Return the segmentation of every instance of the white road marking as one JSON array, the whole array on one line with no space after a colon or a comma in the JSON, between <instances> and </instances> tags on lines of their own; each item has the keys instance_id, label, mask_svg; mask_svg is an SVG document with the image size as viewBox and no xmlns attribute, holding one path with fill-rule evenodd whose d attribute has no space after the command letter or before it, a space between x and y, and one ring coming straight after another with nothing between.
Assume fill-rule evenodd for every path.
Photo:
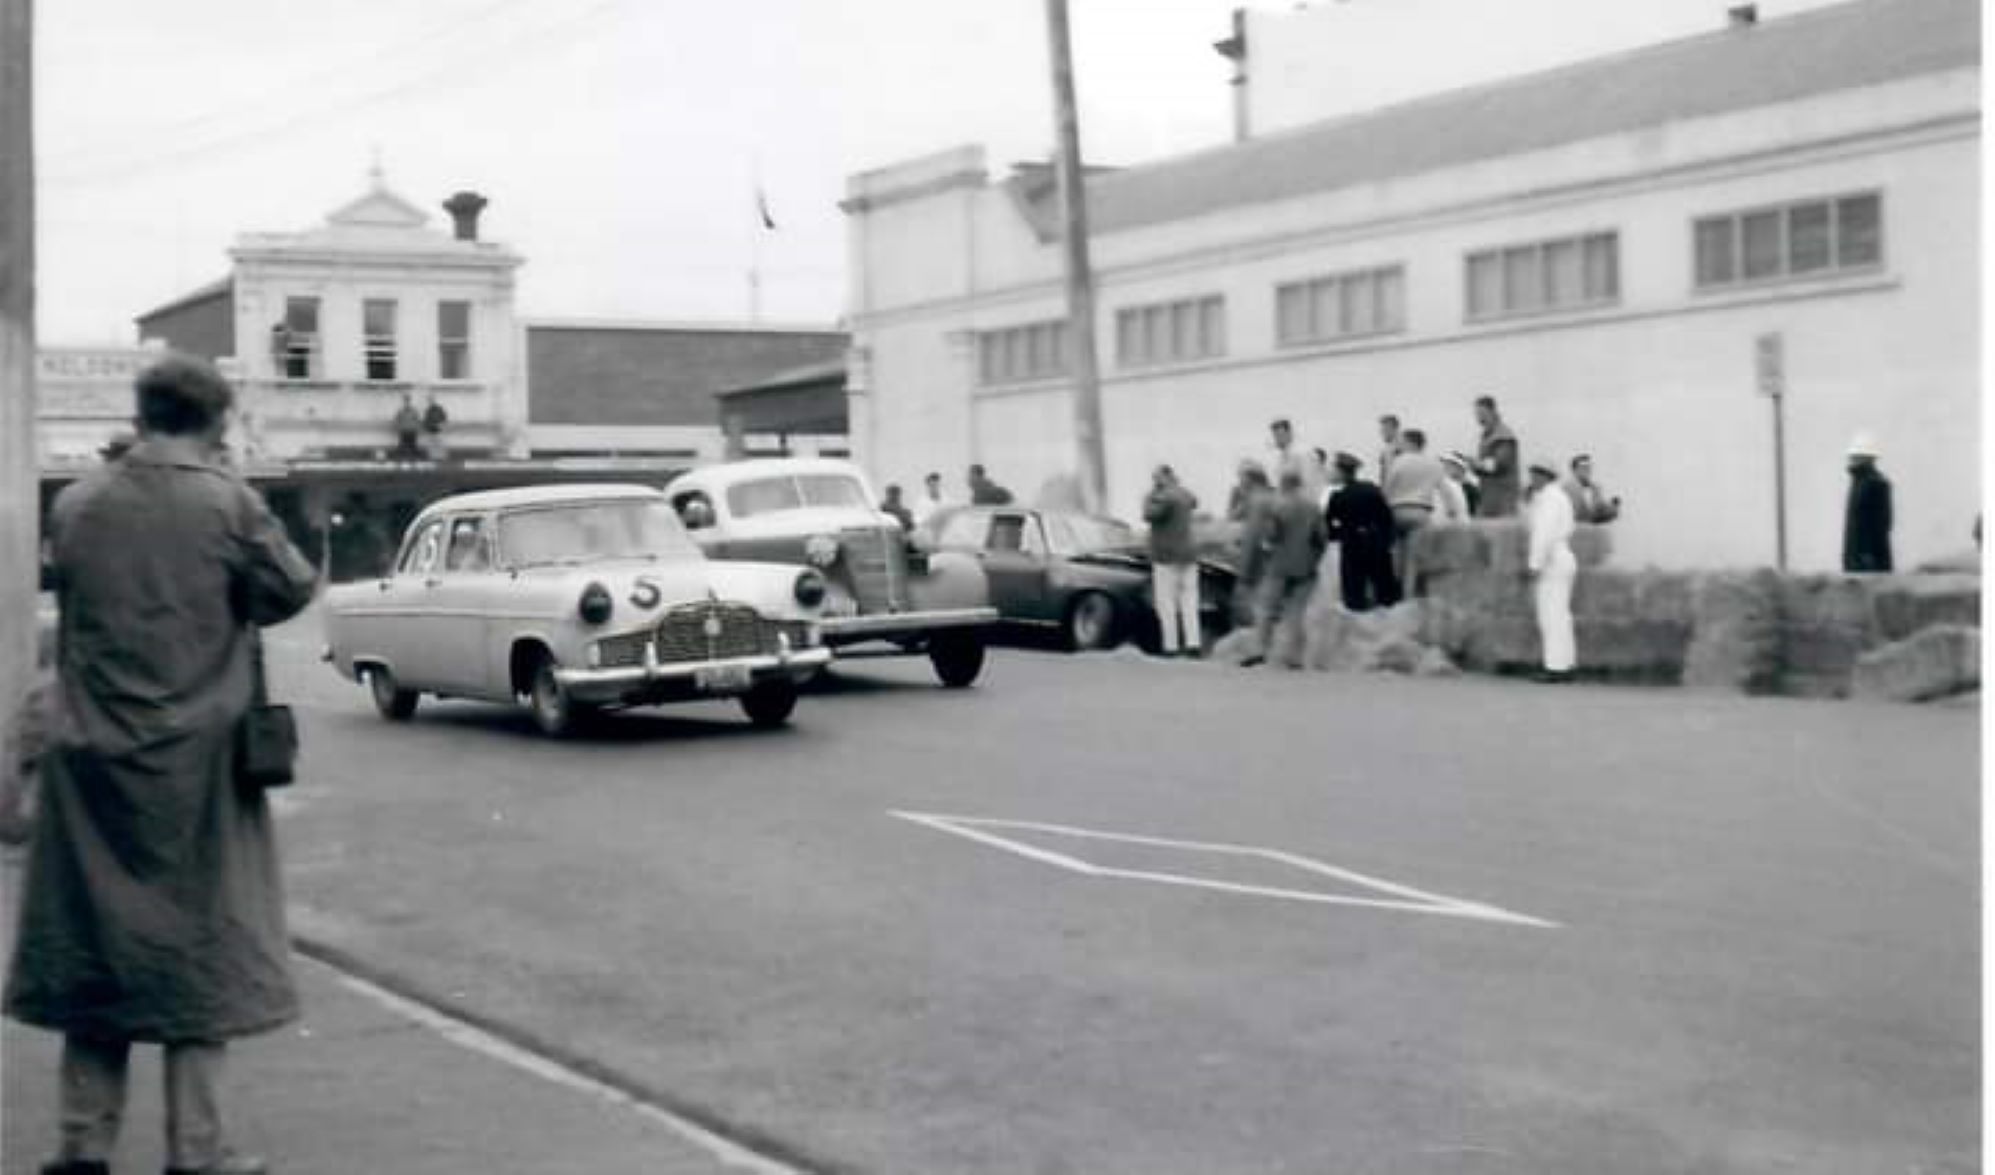
<instances>
[{"instance_id":1,"label":"white road marking","mask_svg":"<svg viewBox=\"0 0 1995 1175\"><path fill-rule=\"evenodd\" d=\"M1487 904L1422 890L1282 850L1235 844L1195 841L1102 831L1049 823L890 810L889 815L1089 877L1122 879L1303 902L1400 910L1550 929L1560 924ZM1394 896L1390 897L1363 897L1319 891L1242 883L1160 871L1128 869L1097 864L1001 835L991 829L1030 831L1056 836L1270 861Z\"/></svg>"},{"instance_id":2,"label":"white road marking","mask_svg":"<svg viewBox=\"0 0 1995 1175\"><path fill-rule=\"evenodd\" d=\"M303 956L311 964L329 971L340 984L364 998L458 1046L606 1104L634 1112L660 1126L704 1152L726 1168L762 1175L805 1175L804 1171L749 1149L693 1121L635 1097L541 1055L520 1048L462 1020L402 996L323 961Z\"/></svg>"}]
</instances>

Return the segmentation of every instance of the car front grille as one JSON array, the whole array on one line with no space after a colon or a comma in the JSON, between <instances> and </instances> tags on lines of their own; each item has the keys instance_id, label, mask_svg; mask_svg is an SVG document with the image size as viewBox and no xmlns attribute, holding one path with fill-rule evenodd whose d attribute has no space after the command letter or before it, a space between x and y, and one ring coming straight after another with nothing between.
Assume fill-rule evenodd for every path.
<instances>
[{"instance_id":1,"label":"car front grille","mask_svg":"<svg viewBox=\"0 0 1995 1175\"><path fill-rule=\"evenodd\" d=\"M850 588L862 613L898 612L907 609L905 553L903 535L897 530L856 528L843 531L840 536L841 553Z\"/></svg>"},{"instance_id":2,"label":"car front grille","mask_svg":"<svg viewBox=\"0 0 1995 1175\"><path fill-rule=\"evenodd\" d=\"M666 664L774 654L779 651L782 637L787 635L791 648L801 649L810 642L809 622L764 618L748 605L709 602L677 606L667 611L654 630L608 637L598 643L599 665L604 668L625 668L644 664L646 646L656 643L658 663ZM709 635L709 619L718 620L718 633Z\"/></svg>"}]
</instances>

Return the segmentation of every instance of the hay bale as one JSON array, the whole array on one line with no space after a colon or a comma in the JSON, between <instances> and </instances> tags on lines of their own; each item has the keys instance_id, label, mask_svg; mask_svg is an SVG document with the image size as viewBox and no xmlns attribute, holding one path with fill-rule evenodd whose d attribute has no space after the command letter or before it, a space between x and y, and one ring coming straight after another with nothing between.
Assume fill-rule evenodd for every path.
<instances>
[{"instance_id":1,"label":"hay bale","mask_svg":"<svg viewBox=\"0 0 1995 1175\"><path fill-rule=\"evenodd\" d=\"M1257 632L1251 627L1243 627L1231 631L1215 643L1208 654L1208 659L1221 664L1240 665L1265 655Z\"/></svg>"},{"instance_id":2,"label":"hay bale","mask_svg":"<svg viewBox=\"0 0 1995 1175\"><path fill-rule=\"evenodd\" d=\"M1570 543L1578 567L1582 569L1601 567L1609 561L1613 550L1612 531L1608 526L1592 524L1581 524L1576 527Z\"/></svg>"},{"instance_id":3,"label":"hay bale","mask_svg":"<svg viewBox=\"0 0 1995 1175\"><path fill-rule=\"evenodd\" d=\"M1486 570L1490 559L1490 548L1485 526L1477 523L1431 525L1416 531L1411 541L1411 555L1423 575L1438 578Z\"/></svg>"},{"instance_id":4,"label":"hay bale","mask_svg":"<svg viewBox=\"0 0 1995 1175\"><path fill-rule=\"evenodd\" d=\"M1575 579L1572 603L1575 620L1582 622L1589 619L1618 621L1632 619L1639 615L1639 573L1607 570L1584 570Z\"/></svg>"},{"instance_id":5,"label":"hay bale","mask_svg":"<svg viewBox=\"0 0 1995 1175\"><path fill-rule=\"evenodd\" d=\"M1475 528L1483 534L1488 547L1488 568L1492 573L1520 576L1527 571L1529 554L1528 529L1524 523L1515 519L1500 519L1477 523Z\"/></svg>"},{"instance_id":6,"label":"hay bale","mask_svg":"<svg viewBox=\"0 0 1995 1175\"><path fill-rule=\"evenodd\" d=\"M1980 664L1979 629L1964 625L1929 626L1910 637L1869 651L1859 657L1852 673L1850 691L1855 697L1897 701L1924 701L1978 689Z\"/></svg>"},{"instance_id":7,"label":"hay bale","mask_svg":"<svg viewBox=\"0 0 1995 1175\"><path fill-rule=\"evenodd\" d=\"M1626 619L1600 620L1576 624L1579 660L1586 668L1615 678L1657 682L1674 682L1681 679L1692 634L1689 623L1638 616Z\"/></svg>"},{"instance_id":8,"label":"hay bale","mask_svg":"<svg viewBox=\"0 0 1995 1175\"><path fill-rule=\"evenodd\" d=\"M1694 573L1647 569L1638 574L1635 613L1644 619L1682 624L1687 631L1694 622L1699 577Z\"/></svg>"},{"instance_id":9,"label":"hay bale","mask_svg":"<svg viewBox=\"0 0 1995 1175\"><path fill-rule=\"evenodd\" d=\"M1423 650L1413 670L1414 676L1425 677L1452 677L1461 675L1461 670L1447 654L1440 649L1429 646Z\"/></svg>"},{"instance_id":10,"label":"hay bale","mask_svg":"<svg viewBox=\"0 0 1995 1175\"><path fill-rule=\"evenodd\" d=\"M1981 582L1979 575L1921 574L1883 577L1867 581L1881 638L1889 642L1901 641L1926 628L1940 625L1980 627Z\"/></svg>"},{"instance_id":11,"label":"hay bale","mask_svg":"<svg viewBox=\"0 0 1995 1175\"><path fill-rule=\"evenodd\" d=\"M1691 636L1684 660L1683 683L1693 688L1759 693L1772 692L1779 683L1782 661L1781 586L1779 577L1769 569L1753 571L1716 573L1702 577L1696 589Z\"/></svg>"}]
</instances>

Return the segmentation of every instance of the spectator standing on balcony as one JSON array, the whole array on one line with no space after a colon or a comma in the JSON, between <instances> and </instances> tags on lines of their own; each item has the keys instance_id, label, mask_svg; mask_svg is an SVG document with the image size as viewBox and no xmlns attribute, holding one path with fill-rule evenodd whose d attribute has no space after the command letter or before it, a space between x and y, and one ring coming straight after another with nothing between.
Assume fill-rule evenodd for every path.
<instances>
[{"instance_id":1,"label":"spectator standing on balcony","mask_svg":"<svg viewBox=\"0 0 1995 1175\"><path fill-rule=\"evenodd\" d=\"M1519 443L1515 434L1502 419L1493 396L1484 395L1475 400L1475 412L1481 431L1475 471L1479 479L1481 491L1477 517L1499 518L1514 516L1519 510Z\"/></svg>"},{"instance_id":2,"label":"spectator standing on balcony","mask_svg":"<svg viewBox=\"0 0 1995 1175\"><path fill-rule=\"evenodd\" d=\"M409 395L404 393L400 407L392 420L398 443L396 452L397 458L412 459L420 455L419 440L423 424L422 416L417 411Z\"/></svg>"},{"instance_id":3,"label":"spectator standing on balcony","mask_svg":"<svg viewBox=\"0 0 1995 1175\"><path fill-rule=\"evenodd\" d=\"M969 465L967 480L971 495L971 503L975 505L1009 505L1014 500L1011 491L991 479L981 463Z\"/></svg>"},{"instance_id":4,"label":"spectator standing on balcony","mask_svg":"<svg viewBox=\"0 0 1995 1175\"><path fill-rule=\"evenodd\" d=\"M1893 569L1891 534L1893 523L1892 489L1890 481L1876 467L1877 446L1868 434L1859 434L1851 443L1847 456L1850 487L1846 503L1843 554L1843 569L1848 572L1888 572Z\"/></svg>"},{"instance_id":5,"label":"spectator standing on balcony","mask_svg":"<svg viewBox=\"0 0 1995 1175\"><path fill-rule=\"evenodd\" d=\"M1575 526L1571 497L1557 486L1558 472L1546 463L1532 463L1528 521L1528 572L1533 582L1535 611L1542 644L1542 669L1536 680L1547 683L1562 683L1571 681L1577 655L1570 600L1576 575L1576 560L1569 543Z\"/></svg>"},{"instance_id":6,"label":"spectator standing on balcony","mask_svg":"<svg viewBox=\"0 0 1995 1175\"><path fill-rule=\"evenodd\" d=\"M1399 438L1398 452L1393 459L1390 472L1383 477L1381 487L1392 513L1394 525L1393 561L1395 574L1406 593L1412 593L1415 578L1410 551L1414 535L1432 522L1437 492L1447 478L1442 462L1425 452L1426 436L1419 429L1407 429Z\"/></svg>"},{"instance_id":7,"label":"spectator standing on balcony","mask_svg":"<svg viewBox=\"0 0 1995 1175\"><path fill-rule=\"evenodd\" d=\"M897 484L889 484L885 489L884 499L880 505L880 510L896 519L904 531L912 531L916 525L913 514L903 502L901 487Z\"/></svg>"},{"instance_id":8,"label":"spectator standing on balcony","mask_svg":"<svg viewBox=\"0 0 1995 1175\"><path fill-rule=\"evenodd\" d=\"M1380 417L1378 421L1382 446L1378 456L1377 468L1379 484L1385 483L1390 475L1391 464L1402 448L1402 438L1401 423L1397 415L1387 414Z\"/></svg>"},{"instance_id":9,"label":"spectator standing on balcony","mask_svg":"<svg viewBox=\"0 0 1995 1175\"><path fill-rule=\"evenodd\" d=\"M1159 465L1153 474L1152 487L1144 503L1144 518L1149 527L1148 543L1153 575L1153 599L1161 630L1160 647L1163 656L1198 655L1202 646L1198 566L1192 526L1198 498L1181 483L1170 465Z\"/></svg>"},{"instance_id":10,"label":"spectator standing on balcony","mask_svg":"<svg viewBox=\"0 0 1995 1175\"><path fill-rule=\"evenodd\" d=\"M1259 540L1251 548L1260 562L1251 578L1259 582L1257 626L1261 654L1245 664L1268 660L1291 669L1301 669L1302 618L1315 584L1318 566L1327 546L1325 520L1305 486L1300 471L1292 469L1281 475L1280 489L1273 502L1259 514Z\"/></svg>"},{"instance_id":11,"label":"spectator standing on balcony","mask_svg":"<svg viewBox=\"0 0 1995 1175\"><path fill-rule=\"evenodd\" d=\"M1339 545L1339 577L1343 604L1348 610L1362 612L1375 606L1390 607L1400 600L1400 587L1393 570L1392 549L1395 519L1380 487L1359 477L1360 460L1349 453L1338 453L1334 461L1336 484L1324 512L1328 540Z\"/></svg>"},{"instance_id":12,"label":"spectator standing on balcony","mask_svg":"<svg viewBox=\"0 0 1995 1175\"><path fill-rule=\"evenodd\" d=\"M432 395L422 416L422 428L424 436L424 447L429 457L434 460L441 460L447 452L443 437L443 431L449 419L447 412Z\"/></svg>"},{"instance_id":13,"label":"spectator standing on balcony","mask_svg":"<svg viewBox=\"0 0 1995 1175\"><path fill-rule=\"evenodd\" d=\"M1618 496L1610 498L1594 478L1592 459L1589 454L1582 454L1572 459L1569 478L1561 483L1573 500L1576 522L1583 524L1604 525L1618 518L1622 502Z\"/></svg>"},{"instance_id":14,"label":"spectator standing on balcony","mask_svg":"<svg viewBox=\"0 0 1995 1175\"><path fill-rule=\"evenodd\" d=\"M931 471L923 478L923 490L912 506L911 513L917 527L926 523L930 517L949 505L942 493L942 475L938 472Z\"/></svg>"},{"instance_id":15,"label":"spectator standing on balcony","mask_svg":"<svg viewBox=\"0 0 1995 1175\"><path fill-rule=\"evenodd\" d=\"M255 628L292 617L310 601L316 575L255 490L216 464L233 396L225 380L205 361L173 353L145 368L136 381L141 441L121 460L93 472L58 495L49 523L59 583L58 724L41 766L41 806L24 874L4 1010L17 1020L64 1034L59 1101L60 1151L48 1173L86 1175L109 1172L124 1114L131 1043L163 1045L168 1174L263 1171L227 1152L216 1104L226 1041L272 1030L297 1018L277 856L265 796L237 781L237 728L251 705Z\"/></svg>"}]
</instances>

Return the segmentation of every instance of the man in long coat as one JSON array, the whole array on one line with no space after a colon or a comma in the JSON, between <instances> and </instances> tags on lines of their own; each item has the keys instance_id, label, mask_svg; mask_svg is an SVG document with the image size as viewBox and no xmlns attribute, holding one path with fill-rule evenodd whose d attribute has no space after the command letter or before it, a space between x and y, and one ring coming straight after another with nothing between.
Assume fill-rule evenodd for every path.
<instances>
[{"instance_id":1,"label":"man in long coat","mask_svg":"<svg viewBox=\"0 0 1995 1175\"><path fill-rule=\"evenodd\" d=\"M1850 486L1846 504L1843 555L1844 570L1848 572L1890 572L1893 568L1891 541L1893 514L1891 482L1876 468L1876 444L1866 435L1860 435L1851 445L1847 456Z\"/></svg>"},{"instance_id":2,"label":"man in long coat","mask_svg":"<svg viewBox=\"0 0 1995 1175\"><path fill-rule=\"evenodd\" d=\"M1374 606L1390 607L1399 602L1402 590L1393 566L1394 517L1386 498L1378 486L1357 476L1361 462L1352 454L1339 452L1334 460L1335 485L1324 511L1328 540L1339 545L1340 588L1344 606L1351 611L1366 611Z\"/></svg>"},{"instance_id":3,"label":"man in long coat","mask_svg":"<svg viewBox=\"0 0 1995 1175\"><path fill-rule=\"evenodd\" d=\"M141 440L122 460L102 467L57 496L50 525L59 604L55 730L42 766L42 807L29 855L4 1010L20 1021L63 1033L59 1157L43 1170L59 1175L107 1174L121 1124L131 1043L164 1044L169 1173L261 1171L261 1164L232 1156L224 1145L215 1096L225 1041L278 1028L296 1017L277 855L263 795L240 788L235 774L236 734L252 698L254 627L283 621L309 603L316 575L257 493L216 464L232 395L223 377L202 360L171 354L142 371L136 383Z\"/></svg>"}]
</instances>

